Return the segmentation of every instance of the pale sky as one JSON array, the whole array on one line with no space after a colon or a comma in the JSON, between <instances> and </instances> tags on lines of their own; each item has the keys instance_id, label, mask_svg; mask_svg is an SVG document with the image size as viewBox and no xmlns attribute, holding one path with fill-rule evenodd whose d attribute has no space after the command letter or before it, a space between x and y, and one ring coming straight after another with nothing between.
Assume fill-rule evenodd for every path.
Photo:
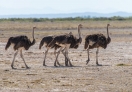
<instances>
[{"instance_id":1,"label":"pale sky","mask_svg":"<svg viewBox=\"0 0 132 92\"><path fill-rule=\"evenodd\" d=\"M132 13L132 0L0 0L0 15L21 14L50 14L63 13L67 13L90 12L106 13L110 13L120 11Z\"/></svg>"}]
</instances>

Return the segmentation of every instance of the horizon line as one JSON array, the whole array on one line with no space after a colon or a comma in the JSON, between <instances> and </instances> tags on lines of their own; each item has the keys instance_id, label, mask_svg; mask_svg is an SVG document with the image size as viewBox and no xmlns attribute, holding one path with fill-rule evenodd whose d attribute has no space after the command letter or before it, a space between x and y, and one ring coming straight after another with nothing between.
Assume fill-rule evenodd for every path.
<instances>
[{"instance_id":1,"label":"horizon line","mask_svg":"<svg viewBox=\"0 0 132 92\"><path fill-rule=\"evenodd\" d=\"M86 12L80 12L66 13L37 13L25 14L27 13L23 14L4 14L0 15L1 16L6 16L11 15L9 16L16 15L50 15L63 14L75 14L88 13L95 13L102 14L106 14L119 13L130 13L132 12L121 11L111 12L107 13L93 12L90 11Z\"/></svg>"}]
</instances>

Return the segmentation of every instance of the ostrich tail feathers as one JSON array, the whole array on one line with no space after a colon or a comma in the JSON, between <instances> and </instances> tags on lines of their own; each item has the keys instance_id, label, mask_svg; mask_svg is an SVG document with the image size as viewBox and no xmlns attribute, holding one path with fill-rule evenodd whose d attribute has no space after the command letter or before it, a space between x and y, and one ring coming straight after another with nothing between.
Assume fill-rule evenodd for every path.
<instances>
[{"instance_id":1,"label":"ostrich tail feathers","mask_svg":"<svg viewBox=\"0 0 132 92\"><path fill-rule=\"evenodd\" d=\"M88 48L88 44L86 40L85 42L84 49L87 49Z\"/></svg>"},{"instance_id":2,"label":"ostrich tail feathers","mask_svg":"<svg viewBox=\"0 0 132 92\"><path fill-rule=\"evenodd\" d=\"M45 41L41 40L39 47L40 50L42 46L43 46L44 42Z\"/></svg>"},{"instance_id":3,"label":"ostrich tail feathers","mask_svg":"<svg viewBox=\"0 0 132 92\"><path fill-rule=\"evenodd\" d=\"M5 49L6 50L10 47L12 38L13 37L9 38L7 43Z\"/></svg>"}]
</instances>

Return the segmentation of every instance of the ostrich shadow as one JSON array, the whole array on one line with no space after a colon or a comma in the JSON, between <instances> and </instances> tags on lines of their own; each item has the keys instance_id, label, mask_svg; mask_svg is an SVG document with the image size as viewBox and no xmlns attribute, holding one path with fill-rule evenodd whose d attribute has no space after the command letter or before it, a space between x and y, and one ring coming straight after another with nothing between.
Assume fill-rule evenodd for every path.
<instances>
[{"instance_id":1,"label":"ostrich shadow","mask_svg":"<svg viewBox=\"0 0 132 92\"><path fill-rule=\"evenodd\" d=\"M45 66L43 67L52 68L73 68L82 67L84 66L56 66L58 67L54 66Z\"/></svg>"},{"instance_id":2,"label":"ostrich shadow","mask_svg":"<svg viewBox=\"0 0 132 92\"><path fill-rule=\"evenodd\" d=\"M111 66L113 65L108 65L104 64L106 65L85 65L88 67L104 67Z\"/></svg>"}]
</instances>

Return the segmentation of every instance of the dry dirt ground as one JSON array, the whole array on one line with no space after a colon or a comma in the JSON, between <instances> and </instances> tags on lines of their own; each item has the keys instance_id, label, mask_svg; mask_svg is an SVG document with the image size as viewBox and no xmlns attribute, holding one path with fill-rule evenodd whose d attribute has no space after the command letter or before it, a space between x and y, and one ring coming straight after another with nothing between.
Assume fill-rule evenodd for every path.
<instances>
[{"instance_id":1,"label":"dry dirt ground","mask_svg":"<svg viewBox=\"0 0 132 92\"><path fill-rule=\"evenodd\" d=\"M31 47L28 51L24 51L24 55L27 65L31 67L30 69L25 69L24 63L23 62L19 54L17 57L14 65L17 69L15 70L11 69L11 64L13 57L14 52L11 46L6 52L4 49L7 41L10 36L15 35L11 32L5 32L1 30L0 31L0 40L1 38L0 45L0 92L132 92L132 34L132 28L116 29L112 28L114 29L110 29L110 34L112 41L108 46L106 49L104 49L100 48L99 53L99 63L103 65L101 66L96 66L95 62L96 58L96 49L94 49L90 50L90 58L91 60L88 65L86 65L87 55L87 51L83 49L84 45L84 39L86 35L86 34L90 34L87 32L96 33L101 32L105 34L106 34L105 29L89 29L89 31L85 30L82 31L83 42L82 43L79 47L78 49L70 49L69 52L69 56L74 67L64 67L66 66L58 67L54 67L53 65L55 58L52 50L49 51L46 61L47 66L45 67L42 65L43 61L45 48L44 47L40 50L38 49L39 43L41 39L43 36L40 31L37 36L37 41L35 45ZM63 66L64 64L64 56L61 54L59 57L59 61ZM122 64L120 65L118 67L118 64ZM62 31L63 34L63 30L58 30ZM78 36L77 33L76 36Z\"/></svg>"}]
</instances>

